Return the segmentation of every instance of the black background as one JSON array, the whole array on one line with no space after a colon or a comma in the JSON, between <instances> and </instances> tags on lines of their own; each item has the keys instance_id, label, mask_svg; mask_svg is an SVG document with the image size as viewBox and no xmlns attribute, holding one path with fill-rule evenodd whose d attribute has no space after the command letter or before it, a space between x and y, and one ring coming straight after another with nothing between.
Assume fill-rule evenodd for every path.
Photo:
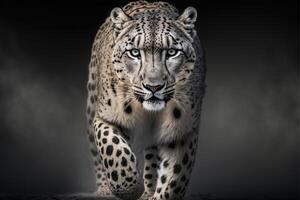
<instances>
[{"instance_id":1,"label":"black background","mask_svg":"<svg viewBox=\"0 0 300 200\"><path fill-rule=\"evenodd\" d=\"M194 169L189 194L205 194L223 198L297 198L299 186L299 129L297 93L299 89L298 49L299 41L299 1L196 1L186 0L170 2L182 12L185 7L194 6L198 12L197 30L206 51L207 69L207 93L204 100L197 161ZM92 42L98 28L113 7L125 5L127 1L98 1L43 2L37 1L26 2L8 1L0 1L0 109L1 113L0 140L0 193L33 194L83 192L93 191L94 185L92 162L89 156L88 143L85 137L85 105L88 65Z\"/></svg>"}]
</instances>

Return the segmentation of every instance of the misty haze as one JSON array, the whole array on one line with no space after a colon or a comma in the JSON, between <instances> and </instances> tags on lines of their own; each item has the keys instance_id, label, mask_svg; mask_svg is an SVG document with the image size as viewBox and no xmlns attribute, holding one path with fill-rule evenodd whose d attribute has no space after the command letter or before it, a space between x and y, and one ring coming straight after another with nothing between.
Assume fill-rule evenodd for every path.
<instances>
[{"instance_id":1,"label":"misty haze","mask_svg":"<svg viewBox=\"0 0 300 200\"><path fill-rule=\"evenodd\" d=\"M299 150L298 145L299 135L298 106L297 95L299 83L298 55L298 38L297 19L293 18L297 13L297 3L284 5L276 4L241 4L233 8L229 5L215 5L207 3L202 7L195 1L173 3L179 8L194 5L200 14L197 24L198 32L206 50L207 76L207 88L202 109L197 157L187 197L198 196L216 198L297 198L299 186ZM42 194L87 193L95 191L93 165L86 136L85 108L86 104L86 85L88 74L88 65L92 42L99 26L114 6L121 6L125 3L104 1L103 5L96 8L92 5L75 4L69 11L66 7L56 8L54 17L51 9L44 6L42 11L35 11L34 6L28 5L24 11L19 4L3 4L0 19L0 109L1 113L0 136L0 194ZM82 8L84 13L92 11L95 13L82 16L77 15ZM21 17L12 16L14 6Z\"/></svg>"}]
</instances>

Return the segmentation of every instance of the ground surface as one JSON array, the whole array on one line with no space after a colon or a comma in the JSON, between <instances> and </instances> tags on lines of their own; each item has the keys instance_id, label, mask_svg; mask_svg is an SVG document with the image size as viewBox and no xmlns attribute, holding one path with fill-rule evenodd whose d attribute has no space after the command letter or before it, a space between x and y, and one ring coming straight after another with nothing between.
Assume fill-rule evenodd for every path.
<instances>
[{"instance_id":1,"label":"ground surface","mask_svg":"<svg viewBox=\"0 0 300 200\"><path fill-rule=\"evenodd\" d=\"M119 200L121 199L115 198L100 198L92 194L71 194L69 195L24 195L0 195L0 200ZM206 195L190 195L192 196L188 196L185 200L217 200Z\"/></svg>"},{"instance_id":2,"label":"ground surface","mask_svg":"<svg viewBox=\"0 0 300 200\"><path fill-rule=\"evenodd\" d=\"M117 198L100 198L92 194L85 194L80 193L80 194L60 195L9 195L1 195L0 193L0 200L121 200ZM209 194L203 195L199 194L201 195L190 195L185 198L185 200L297 200L294 198L270 198L266 197L256 198L216 198Z\"/></svg>"}]
</instances>

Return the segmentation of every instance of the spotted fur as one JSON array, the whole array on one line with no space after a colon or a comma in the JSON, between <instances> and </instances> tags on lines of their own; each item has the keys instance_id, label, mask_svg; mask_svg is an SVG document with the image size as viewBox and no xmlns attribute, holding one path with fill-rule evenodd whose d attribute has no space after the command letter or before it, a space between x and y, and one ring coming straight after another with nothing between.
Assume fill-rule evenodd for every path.
<instances>
[{"instance_id":1,"label":"spotted fur","mask_svg":"<svg viewBox=\"0 0 300 200\"><path fill-rule=\"evenodd\" d=\"M183 199L189 182L195 158L201 106L205 87L205 68L203 51L194 27L197 15L196 9L190 7L186 8L181 15L171 4L164 2L149 3L145 1L129 2L122 8L113 8L111 14L101 26L94 41L89 68L87 110L88 136L94 161L96 174L97 192L100 196L110 196L114 195L124 200L145 199L157 200L170 199L175 200ZM139 153L143 152L142 158Z\"/></svg>"}]
</instances>

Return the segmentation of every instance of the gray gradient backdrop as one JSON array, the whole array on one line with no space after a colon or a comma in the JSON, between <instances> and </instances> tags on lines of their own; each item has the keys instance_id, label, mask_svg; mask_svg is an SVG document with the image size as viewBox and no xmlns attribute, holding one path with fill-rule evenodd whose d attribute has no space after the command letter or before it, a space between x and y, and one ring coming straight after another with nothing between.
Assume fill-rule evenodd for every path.
<instances>
[{"instance_id":1,"label":"gray gradient backdrop","mask_svg":"<svg viewBox=\"0 0 300 200\"><path fill-rule=\"evenodd\" d=\"M297 94L299 90L298 47L299 43L298 18L298 1L276 3L269 1L249 1L225 3L214 2L201 4L197 1L173 2L181 10L190 5L197 7L199 14L197 28L206 51L207 69L207 92L204 100L197 161L194 169L189 194L207 194L216 197L247 198L267 197L274 198L297 198L299 186L299 128ZM0 3L2 9L0 16L0 110L0 193L20 193L18 194L88 192L94 189L93 171L85 131L85 107L87 72L91 46L98 27L114 6L124 5L125 1L112 1L77 3L70 5L30 3L26 4L4 1Z\"/></svg>"}]
</instances>

